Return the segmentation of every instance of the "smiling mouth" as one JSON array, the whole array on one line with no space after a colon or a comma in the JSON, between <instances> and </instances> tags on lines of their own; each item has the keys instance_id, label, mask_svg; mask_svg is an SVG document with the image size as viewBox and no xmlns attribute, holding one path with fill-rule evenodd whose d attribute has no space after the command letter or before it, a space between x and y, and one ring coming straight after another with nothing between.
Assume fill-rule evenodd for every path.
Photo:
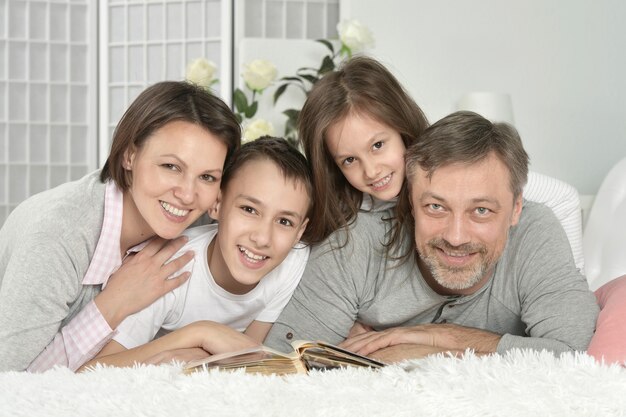
<instances>
[{"instance_id":1,"label":"smiling mouth","mask_svg":"<svg viewBox=\"0 0 626 417\"><path fill-rule=\"evenodd\" d=\"M257 263L265 260L269 258L268 256L260 255L255 254L249 250L241 246L238 246L238 250L244 255L247 260L253 263Z\"/></svg>"},{"instance_id":2,"label":"smiling mouth","mask_svg":"<svg viewBox=\"0 0 626 417\"><path fill-rule=\"evenodd\" d=\"M160 201L160 204L165 211L170 214L177 217L184 217L188 214L189 214L190 210L180 209L175 207L168 203L164 201Z\"/></svg>"},{"instance_id":3,"label":"smiling mouth","mask_svg":"<svg viewBox=\"0 0 626 417\"><path fill-rule=\"evenodd\" d=\"M371 183L371 186L376 189L381 188L387 185L391 180L393 174L389 174L378 181L373 183Z\"/></svg>"},{"instance_id":4,"label":"smiling mouth","mask_svg":"<svg viewBox=\"0 0 626 417\"><path fill-rule=\"evenodd\" d=\"M447 251L443 249L439 249L447 256L452 257L464 257L472 255L472 253L466 252L459 252Z\"/></svg>"}]
</instances>

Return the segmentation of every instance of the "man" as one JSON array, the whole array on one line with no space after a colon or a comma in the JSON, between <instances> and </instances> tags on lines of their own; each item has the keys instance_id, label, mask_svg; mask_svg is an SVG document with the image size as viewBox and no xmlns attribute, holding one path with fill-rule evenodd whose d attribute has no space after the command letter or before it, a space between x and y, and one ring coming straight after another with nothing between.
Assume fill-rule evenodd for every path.
<instances>
[{"instance_id":1,"label":"man","mask_svg":"<svg viewBox=\"0 0 626 417\"><path fill-rule=\"evenodd\" d=\"M432 125L406 153L408 194L400 197L409 200L411 214L405 230L413 231L414 241L407 232L404 240L390 249L383 243L391 225L380 220L381 213L361 214L351 227L349 240L339 232L313 250L303 277L291 300L272 328L264 344L288 351L288 342L293 339L318 339L342 344L345 348L389 362L441 351L459 352L468 348L480 353L503 352L513 348L546 349L555 353L586 349L594 330L598 307L585 279L576 268L566 236L558 221L547 207L522 200L522 190L528 173L528 156L515 129L505 124L493 124L475 113L457 112ZM402 255L417 248L415 259Z\"/></svg>"}]
</instances>

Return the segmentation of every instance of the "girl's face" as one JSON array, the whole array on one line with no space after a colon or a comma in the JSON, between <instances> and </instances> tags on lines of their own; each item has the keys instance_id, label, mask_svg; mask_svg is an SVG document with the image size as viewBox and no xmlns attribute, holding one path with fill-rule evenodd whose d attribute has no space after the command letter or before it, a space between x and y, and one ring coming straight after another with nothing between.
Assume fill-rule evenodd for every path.
<instances>
[{"instance_id":1,"label":"girl's face","mask_svg":"<svg viewBox=\"0 0 626 417\"><path fill-rule=\"evenodd\" d=\"M131 229L130 238L140 238L139 242L155 235L168 239L177 237L192 223L215 205L219 190L223 167L228 147L217 137L199 125L185 121L172 121L155 131L145 142L141 149L127 151L124 162L124 168L132 172L132 183L124 198L124 213L123 224L127 231Z\"/></svg>"},{"instance_id":2,"label":"girl's face","mask_svg":"<svg viewBox=\"0 0 626 417\"><path fill-rule=\"evenodd\" d=\"M326 144L333 159L349 183L358 190L371 195L381 200L391 200L399 194L404 180L405 167L404 158L406 148L399 133L390 127L377 121L366 114L350 113L347 117L330 126L326 134Z\"/></svg>"}]
</instances>

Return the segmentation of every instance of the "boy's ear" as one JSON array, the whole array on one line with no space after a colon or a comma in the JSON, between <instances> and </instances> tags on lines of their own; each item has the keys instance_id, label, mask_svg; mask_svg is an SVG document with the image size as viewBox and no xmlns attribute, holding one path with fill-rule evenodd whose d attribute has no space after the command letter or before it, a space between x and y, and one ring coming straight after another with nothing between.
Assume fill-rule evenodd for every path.
<instances>
[{"instance_id":1,"label":"boy's ear","mask_svg":"<svg viewBox=\"0 0 626 417\"><path fill-rule=\"evenodd\" d=\"M309 218L305 218L305 219L299 229L296 240L294 243L294 245L300 240L304 232L305 231L309 221Z\"/></svg>"},{"instance_id":2,"label":"boy's ear","mask_svg":"<svg viewBox=\"0 0 626 417\"><path fill-rule=\"evenodd\" d=\"M221 206L222 194L222 193L221 189L218 193L215 204L214 205L211 209L209 209L208 215L212 218L216 220L218 220L218 218Z\"/></svg>"}]
</instances>

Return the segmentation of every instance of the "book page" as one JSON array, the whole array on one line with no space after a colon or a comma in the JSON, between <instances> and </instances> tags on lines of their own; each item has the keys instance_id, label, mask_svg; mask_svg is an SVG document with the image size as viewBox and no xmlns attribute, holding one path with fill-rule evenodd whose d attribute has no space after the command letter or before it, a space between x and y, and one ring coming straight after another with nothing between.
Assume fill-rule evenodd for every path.
<instances>
[{"instance_id":1,"label":"book page","mask_svg":"<svg viewBox=\"0 0 626 417\"><path fill-rule=\"evenodd\" d=\"M375 360L346 350L339 347L322 342L295 341L292 344L301 357L308 369L331 369L349 366L357 366L379 368L385 366L385 364Z\"/></svg>"},{"instance_id":2,"label":"book page","mask_svg":"<svg viewBox=\"0 0 626 417\"><path fill-rule=\"evenodd\" d=\"M261 346L253 348L211 356L203 359L187 362L183 372L188 373L213 368L228 369L246 368L246 372L257 372L267 374L275 373L280 374L289 373L306 372L305 368L296 352L289 354L284 354L264 346Z\"/></svg>"}]
</instances>

